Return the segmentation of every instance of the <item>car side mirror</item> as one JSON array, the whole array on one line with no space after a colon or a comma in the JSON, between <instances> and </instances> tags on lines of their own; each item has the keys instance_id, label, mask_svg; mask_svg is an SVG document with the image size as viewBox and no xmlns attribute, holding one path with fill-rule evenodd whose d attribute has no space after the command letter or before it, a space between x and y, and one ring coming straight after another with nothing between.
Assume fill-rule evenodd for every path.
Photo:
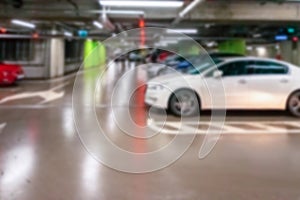
<instances>
[{"instance_id":1,"label":"car side mirror","mask_svg":"<svg viewBox=\"0 0 300 200\"><path fill-rule=\"evenodd\" d=\"M223 74L223 72L219 70L217 70L213 72L213 77L216 78L221 78Z\"/></svg>"}]
</instances>

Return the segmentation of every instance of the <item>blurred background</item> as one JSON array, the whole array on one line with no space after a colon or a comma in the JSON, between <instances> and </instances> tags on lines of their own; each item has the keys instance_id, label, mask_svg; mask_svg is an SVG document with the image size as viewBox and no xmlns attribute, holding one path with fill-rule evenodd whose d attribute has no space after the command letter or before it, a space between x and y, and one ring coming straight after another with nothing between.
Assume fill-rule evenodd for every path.
<instances>
[{"instance_id":1,"label":"blurred background","mask_svg":"<svg viewBox=\"0 0 300 200\"><path fill-rule=\"evenodd\" d=\"M300 112L300 1L294 0L91 0L0 0L0 200L79 200L84 199L99 200L134 200L226 200L300 200L300 126L299 122ZM187 151L173 164L153 173L137 174L124 173L114 170L94 159L96 155L110 157L124 166L148 166L144 159L137 159L130 163L123 156L115 156L100 143L98 129L91 125L95 116L106 136L121 149L137 153L145 153L155 151L165 146L177 138L179 147L159 156L163 159L167 159L176 153L191 136L191 130L196 130L195 139ZM205 73L208 87L224 83L231 110L226 112L225 126L212 126L212 130L222 132L221 137L204 138L210 125L211 115L210 107L196 95L206 90L202 83L204 70L210 70L217 65L219 70ZM205 140L214 148L206 158L199 160L199 149ZM181 98L174 98L175 91L185 88L182 79L176 79L176 74L191 82L194 90L177 93ZM99 154L91 155L86 144L93 145ZM135 138L123 131L127 130L135 136L154 136L149 138ZM211 90L214 95L222 94L223 90ZM199 113L194 112L203 107L209 109ZM183 109L187 117L181 124ZM172 94L164 85L172 89Z\"/></svg>"}]
</instances>

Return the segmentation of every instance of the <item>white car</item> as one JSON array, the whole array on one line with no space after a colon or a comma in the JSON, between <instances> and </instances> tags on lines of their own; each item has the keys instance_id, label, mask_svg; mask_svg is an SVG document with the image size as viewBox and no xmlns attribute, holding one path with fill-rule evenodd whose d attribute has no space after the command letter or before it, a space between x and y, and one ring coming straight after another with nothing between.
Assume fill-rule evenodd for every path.
<instances>
[{"instance_id":1,"label":"white car","mask_svg":"<svg viewBox=\"0 0 300 200\"><path fill-rule=\"evenodd\" d=\"M198 110L217 109L252 109L287 110L295 116L300 117L300 68L289 63L270 59L244 57L242 58L233 58L227 59L216 65L212 63L205 63L201 66L198 66L187 74L176 75L172 74L158 77L149 81L147 87L145 98L145 103L152 106L170 110L174 114L180 116L189 116L195 114Z\"/></svg>"}]
</instances>

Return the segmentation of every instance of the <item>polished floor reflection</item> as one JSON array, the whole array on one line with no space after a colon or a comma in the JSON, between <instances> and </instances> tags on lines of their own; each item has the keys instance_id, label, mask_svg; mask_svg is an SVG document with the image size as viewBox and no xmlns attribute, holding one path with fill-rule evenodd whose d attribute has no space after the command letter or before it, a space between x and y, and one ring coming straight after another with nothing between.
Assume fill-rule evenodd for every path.
<instances>
[{"instance_id":1,"label":"polished floor reflection","mask_svg":"<svg viewBox=\"0 0 300 200\"><path fill-rule=\"evenodd\" d=\"M236 127L228 126L228 133L222 135L214 149L205 159L199 160L198 156L199 150L204 138L204 134L198 134L191 146L180 159L170 166L156 172L141 174L122 173L99 163L87 151L80 140L73 118L72 95L75 77L71 75L65 78L52 81L25 81L17 86L0 88L0 199L7 200L15 199L20 200L60 199L64 200L85 199L139 199L151 200L180 199L200 199L215 200L220 199L279 200L284 199L295 200L300 199L300 132L297 127L298 120L283 112L269 111L260 111L250 112L242 111L228 112L227 122L240 122ZM150 119L155 120L157 124L163 121L178 123L179 119L161 110L150 109L144 106L143 100L144 84L147 80L147 74L143 71L143 67L137 68L135 64L129 64L123 65L119 63L112 66L106 72L102 69L90 70L79 74L83 93L74 102L85 102L80 113L84 122L89 123L89 109L95 109L97 119L107 136L115 144L125 150L139 153L155 151L171 141L175 136L169 132L157 133L151 129L144 129ZM268 131L264 131L257 128L251 134L253 124L262 124L263 121ZM208 120L210 115L208 111L201 116L204 122ZM164 130L174 130L174 123L169 126L164 127ZM88 87L96 80L99 87L94 88ZM177 136L183 140L189 135L184 133ZM238 132L238 128L248 130L247 134ZM198 117L190 117L189 122L195 121ZM150 137L146 140L131 136ZM105 75L100 79L96 79L101 72ZM275 133L278 129L287 131ZM292 134L289 130L294 130Z\"/></svg>"}]
</instances>

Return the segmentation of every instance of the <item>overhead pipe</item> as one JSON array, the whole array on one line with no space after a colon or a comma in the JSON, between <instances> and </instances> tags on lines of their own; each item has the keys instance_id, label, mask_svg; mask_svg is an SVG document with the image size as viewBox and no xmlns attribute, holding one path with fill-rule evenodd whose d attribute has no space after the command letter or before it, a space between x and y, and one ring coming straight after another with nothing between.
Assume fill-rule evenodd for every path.
<instances>
[{"instance_id":1,"label":"overhead pipe","mask_svg":"<svg viewBox=\"0 0 300 200\"><path fill-rule=\"evenodd\" d=\"M116 28L111 22L107 16L107 14L105 9L104 6L102 11L101 18L102 23L106 29L111 30L109 31L114 31Z\"/></svg>"},{"instance_id":2,"label":"overhead pipe","mask_svg":"<svg viewBox=\"0 0 300 200\"><path fill-rule=\"evenodd\" d=\"M76 3L72 0L67 0L67 2L71 4L74 8L75 10L76 16L77 16L81 15L79 13L79 8L77 4L78 3Z\"/></svg>"},{"instance_id":3,"label":"overhead pipe","mask_svg":"<svg viewBox=\"0 0 300 200\"><path fill-rule=\"evenodd\" d=\"M178 24L184 17L187 14L193 9L200 3L204 2L206 0L195 0L189 4L181 11L179 13L175 19L171 24L172 25Z\"/></svg>"}]
</instances>

